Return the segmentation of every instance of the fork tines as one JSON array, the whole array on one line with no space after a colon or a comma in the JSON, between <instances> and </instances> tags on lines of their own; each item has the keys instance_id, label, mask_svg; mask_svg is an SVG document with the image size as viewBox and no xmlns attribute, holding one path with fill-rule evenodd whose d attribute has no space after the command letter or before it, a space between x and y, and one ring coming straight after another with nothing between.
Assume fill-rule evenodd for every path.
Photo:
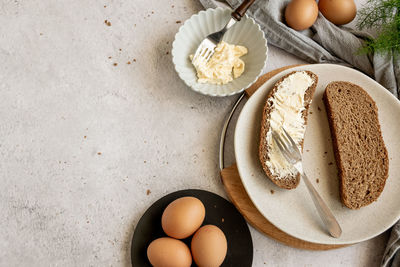
<instances>
[{"instance_id":1,"label":"fork tines","mask_svg":"<svg viewBox=\"0 0 400 267\"><path fill-rule=\"evenodd\" d=\"M289 162L293 163L293 161L301 160L301 154L295 142L283 127L281 127L281 134L274 130L272 130L272 137L279 149L283 155Z\"/></svg>"},{"instance_id":2,"label":"fork tines","mask_svg":"<svg viewBox=\"0 0 400 267\"><path fill-rule=\"evenodd\" d=\"M198 60L201 60L207 62L211 57L214 53L214 49L216 46L216 45L206 39L200 44L196 51L194 56L192 60L193 63L197 65L199 65L195 63L200 61Z\"/></svg>"}]
</instances>

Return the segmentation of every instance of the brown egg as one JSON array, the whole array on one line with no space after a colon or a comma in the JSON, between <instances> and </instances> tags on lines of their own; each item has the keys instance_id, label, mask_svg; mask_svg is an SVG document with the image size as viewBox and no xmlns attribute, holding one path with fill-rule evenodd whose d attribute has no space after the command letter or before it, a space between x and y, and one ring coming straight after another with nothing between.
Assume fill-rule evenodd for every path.
<instances>
[{"instance_id":1,"label":"brown egg","mask_svg":"<svg viewBox=\"0 0 400 267\"><path fill-rule=\"evenodd\" d=\"M331 22L337 25L341 25L346 24L350 22L355 18L357 10L355 4L353 0L319 0L318 6L320 11L324 16L327 19Z\"/></svg>"},{"instance_id":2,"label":"brown egg","mask_svg":"<svg viewBox=\"0 0 400 267\"><path fill-rule=\"evenodd\" d=\"M226 238L224 234L217 226L211 225L205 225L198 230L193 237L191 243L191 249L193 258L196 263L199 267L215 267L220 266L223 262L225 258L227 251L227 242Z\"/></svg>"},{"instance_id":3,"label":"brown egg","mask_svg":"<svg viewBox=\"0 0 400 267\"><path fill-rule=\"evenodd\" d=\"M202 202L198 199L194 197L184 197L177 199L169 204L164 211L162 217L162 227L164 231L168 236L179 239L183 239L188 237L192 235L201 225L205 217L205 208Z\"/></svg>"},{"instance_id":4,"label":"brown egg","mask_svg":"<svg viewBox=\"0 0 400 267\"><path fill-rule=\"evenodd\" d=\"M287 6L285 10L285 18L287 25L296 30L304 30L308 28L313 25L318 16L318 8L317 4L315 0L292 0Z\"/></svg>"},{"instance_id":5,"label":"brown egg","mask_svg":"<svg viewBox=\"0 0 400 267\"><path fill-rule=\"evenodd\" d=\"M151 242L147 249L147 256L152 266L157 267L190 267L192 263L192 259L190 251L186 244L179 240L167 237L163 237L155 240Z\"/></svg>"}]
</instances>

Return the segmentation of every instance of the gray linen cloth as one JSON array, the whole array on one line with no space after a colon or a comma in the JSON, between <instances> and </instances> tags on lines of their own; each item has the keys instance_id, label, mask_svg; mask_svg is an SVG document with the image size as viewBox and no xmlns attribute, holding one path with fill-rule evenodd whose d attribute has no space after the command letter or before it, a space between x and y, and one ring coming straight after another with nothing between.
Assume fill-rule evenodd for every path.
<instances>
[{"instance_id":1,"label":"gray linen cloth","mask_svg":"<svg viewBox=\"0 0 400 267\"><path fill-rule=\"evenodd\" d=\"M374 79L386 88L397 97L400 98L400 56L396 59L390 55L358 55L357 51L362 44L364 39L371 36L367 33L344 27L338 27L326 20L320 13L317 20L311 28L300 32L294 30L285 25L284 20L284 10L289 0L257 0L250 8L247 13L250 16L255 19L265 33L269 43L297 56L310 63L332 63L350 66L356 68ZM386 267L400 267L400 220L392 229L390 238L385 251L382 261L381 266ZM208 0L199 0L205 8L214 8L221 5L224 1ZM235 8L242 2L237 0L226 0L230 7Z\"/></svg>"}]
</instances>

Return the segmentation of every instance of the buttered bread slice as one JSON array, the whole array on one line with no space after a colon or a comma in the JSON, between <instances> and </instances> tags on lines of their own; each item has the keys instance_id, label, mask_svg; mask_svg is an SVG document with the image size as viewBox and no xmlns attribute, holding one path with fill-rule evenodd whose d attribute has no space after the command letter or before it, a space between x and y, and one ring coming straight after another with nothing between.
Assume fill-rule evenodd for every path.
<instances>
[{"instance_id":1,"label":"buttered bread slice","mask_svg":"<svg viewBox=\"0 0 400 267\"><path fill-rule=\"evenodd\" d=\"M389 164L388 153L386 149L382 135L378 118L378 109L373 99L360 86L348 82L339 81L335 82L331 82L326 88L324 95L324 102L326 107L330 127L337 166L339 170L340 188L341 199L343 204L352 209L357 209L373 202L379 197L384 188L386 180L388 176Z\"/></svg>"},{"instance_id":2,"label":"buttered bread slice","mask_svg":"<svg viewBox=\"0 0 400 267\"><path fill-rule=\"evenodd\" d=\"M296 188L300 180L300 176L293 166L288 163L279 150L272 138L272 129L279 131L283 126L302 151L304 140L304 136L306 128L308 112L318 81L317 75L309 71L296 71L288 74L281 78L270 92L267 97L263 111L261 126L259 152L259 158L264 171L271 181L281 188L290 189Z\"/></svg>"}]
</instances>

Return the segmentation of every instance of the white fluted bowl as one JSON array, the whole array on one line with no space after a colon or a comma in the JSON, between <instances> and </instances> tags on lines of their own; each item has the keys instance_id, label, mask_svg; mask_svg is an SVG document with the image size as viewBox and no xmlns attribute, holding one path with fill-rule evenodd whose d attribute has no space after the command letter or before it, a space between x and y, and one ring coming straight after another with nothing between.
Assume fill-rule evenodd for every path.
<instances>
[{"instance_id":1,"label":"white fluted bowl","mask_svg":"<svg viewBox=\"0 0 400 267\"><path fill-rule=\"evenodd\" d=\"M248 50L248 54L241 57L245 64L245 72L239 77L224 85L217 85L205 83L198 83L195 69L189 59L189 55L194 54L201 41L209 34L219 30L224 27L231 15L232 10L227 8L217 8L215 9L209 9L202 11L188 19L180 28L173 43L172 54L173 61L176 70L180 78L193 90L206 95L217 96L227 96L236 94L246 89L254 83L261 74L266 63L268 50L267 45L267 41L259 25L252 19L247 16L243 17L240 22L237 22L225 35L223 40L230 44L245 46Z\"/></svg>"}]
</instances>

